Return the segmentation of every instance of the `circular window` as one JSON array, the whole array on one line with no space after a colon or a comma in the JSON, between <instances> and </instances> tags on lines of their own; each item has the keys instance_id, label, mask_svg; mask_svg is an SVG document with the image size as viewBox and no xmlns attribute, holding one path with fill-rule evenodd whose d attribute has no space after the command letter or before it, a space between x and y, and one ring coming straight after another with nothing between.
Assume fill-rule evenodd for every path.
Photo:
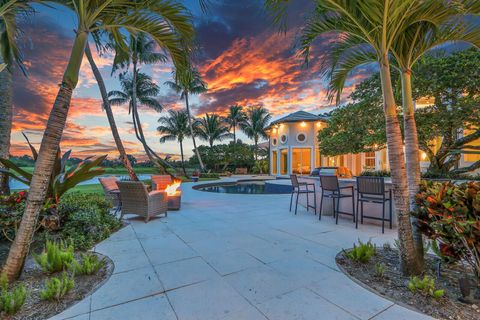
<instances>
[{"instance_id":1,"label":"circular window","mask_svg":"<svg viewBox=\"0 0 480 320\"><path fill-rule=\"evenodd\" d=\"M275 146L277 145L277 138L273 138L272 141L272 145Z\"/></svg>"},{"instance_id":2,"label":"circular window","mask_svg":"<svg viewBox=\"0 0 480 320\"><path fill-rule=\"evenodd\" d=\"M306 136L307 135L303 133L299 133L296 138L298 142L303 143L305 142L307 138Z\"/></svg>"},{"instance_id":3,"label":"circular window","mask_svg":"<svg viewBox=\"0 0 480 320\"><path fill-rule=\"evenodd\" d=\"M282 135L280 138L281 143L284 144L287 142L288 138L286 135Z\"/></svg>"}]
</instances>

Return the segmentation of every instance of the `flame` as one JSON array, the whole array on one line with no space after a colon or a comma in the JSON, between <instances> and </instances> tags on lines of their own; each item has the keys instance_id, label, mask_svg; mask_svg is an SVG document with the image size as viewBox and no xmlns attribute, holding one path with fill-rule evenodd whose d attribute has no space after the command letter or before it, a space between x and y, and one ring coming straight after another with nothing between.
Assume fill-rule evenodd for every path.
<instances>
[{"instance_id":1,"label":"flame","mask_svg":"<svg viewBox=\"0 0 480 320\"><path fill-rule=\"evenodd\" d=\"M165 189L165 193L166 192L168 196L172 196L176 195L177 191L177 190L180 186L181 185L181 181L179 180L177 180L172 183L173 184L168 185Z\"/></svg>"}]
</instances>

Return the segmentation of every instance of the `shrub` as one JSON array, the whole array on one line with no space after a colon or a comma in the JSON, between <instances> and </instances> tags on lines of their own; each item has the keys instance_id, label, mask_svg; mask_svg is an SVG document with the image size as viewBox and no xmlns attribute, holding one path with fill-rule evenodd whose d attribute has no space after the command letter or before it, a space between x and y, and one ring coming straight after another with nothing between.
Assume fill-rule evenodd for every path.
<instances>
[{"instance_id":1,"label":"shrub","mask_svg":"<svg viewBox=\"0 0 480 320\"><path fill-rule=\"evenodd\" d=\"M110 214L111 205L102 195L92 194L71 193L66 195L61 199L59 207L59 213L64 223L59 235L64 239L68 239L78 250L86 250L92 247L96 243L105 239L113 232L119 229L122 224L117 218Z\"/></svg>"},{"instance_id":2,"label":"shrub","mask_svg":"<svg viewBox=\"0 0 480 320\"><path fill-rule=\"evenodd\" d=\"M384 170L365 170L367 171L362 171L360 174L360 176L367 176L384 177L390 177L391 175L390 171Z\"/></svg>"},{"instance_id":3,"label":"shrub","mask_svg":"<svg viewBox=\"0 0 480 320\"><path fill-rule=\"evenodd\" d=\"M469 182L456 185L450 182L442 183L430 182L423 182L416 198L418 210L412 214L417 217L417 221L420 231L432 240L434 240L442 257L455 261L463 260L471 265L477 277L480 278L480 182Z\"/></svg>"},{"instance_id":4,"label":"shrub","mask_svg":"<svg viewBox=\"0 0 480 320\"><path fill-rule=\"evenodd\" d=\"M423 294L428 295L436 299L438 299L444 296L445 291L442 289L436 289L435 286L435 280L429 276L425 276L421 279L415 276L411 278L407 286L408 289L412 292L419 292Z\"/></svg>"},{"instance_id":5,"label":"shrub","mask_svg":"<svg viewBox=\"0 0 480 320\"><path fill-rule=\"evenodd\" d=\"M372 244L370 240L366 243L361 242L359 239L358 243L358 247L355 243L352 249L348 251L344 251L344 255L349 259L356 262L366 263L370 261L370 260L376 253L376 245Z\"/></svg>"},{"instance_id":6,"label":"shrub","mask_svg":"<svg viewBox=\"0 0 480 320\"><path fill-rule=\"evenodd\" d=\"M375 272L375 276L379 278L383 278L385 276L385 272L386 268L384 264L382 263L376 263L374 267Z\"/></svg>"},{"instance_id":7,"label":"shrub","mask_svg":"<svg viewBox=\"0 0 480 320\"><path fill-rule=\"evenodd\" d=\"M40 293L41 299L46 300L59 300L67 294L74 287L75 283L73 277L69 277L64 271L61 278L53 277L50 279L45 281L45 287Z\"/></svg>"},{"instance_id":8,"label":"shrub","mask_svg":"<svg viewBox=\"0 0 480 320\"><path fill-rule=\"evenodd\" d=\"M37 263L42 269L43 271L51 273L61 271L67 268L70 263L74 260L74 249L72 245L67 245L63 242L58 242L58 243L47 240L44 251L39 255L34 256L34 258Z\"/></svg>"},{"instance_id":9,"label":"shrub","mask_svg":"<svg viewBox=\"0 0 480 320\"><path fill-rule=\"evenodd\" d=\"M200 178L209 178L213 179L215 178L219 178L219 174L217 173L200 173Z\"/></svg>"},{"instance_id":10,"label":"shrub","mask_svg":"<svg viewBox=\"0 0 480 320\"><path fill-rule=\"evenodd\" d=\"M8 288L8 280L6 274L2 274L0 278L0 286L1 290L0 297L0 312L4 312L9 315L17 313L24 304L26 300L27 296L27 291L25 286L21 285L16 287L9 291Z\"/></svg>"},{"instance_id":11,"label":"shrub","mask_svg":"<svg viewBox=\"0 0 480 320\"><path fill-rule=\"evenodd\" d=\"M76 275L91 275L95 274L105 265L105 261L99 259L97 255L93 254L81 254L81 262L76 261L78 260L73 260L69 267L70 270Z\"/></svg>"}]
</instances>

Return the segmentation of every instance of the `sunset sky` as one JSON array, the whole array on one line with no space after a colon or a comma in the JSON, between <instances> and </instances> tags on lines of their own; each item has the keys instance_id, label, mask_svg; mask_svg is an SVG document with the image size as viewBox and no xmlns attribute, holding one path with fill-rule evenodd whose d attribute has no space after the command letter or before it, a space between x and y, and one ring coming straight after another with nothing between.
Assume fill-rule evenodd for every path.
<instances>
[{"instance_id":1,"label":"sunset sky","mask_svg":"<svg viewBox=\"0 0 480 320\"><path fill-rule=\"evenodd\" d=\"M312 63L306 68L299 57L295 55L294 42L298 27L309 7L309 1L298 1L289 14L289 28L286 34L279 34L263 10L263 1L255 0L229 1L211 0L208 13L202 13L198 6L198 0L187 1L188 8L193 12L200 52L196 56L196 64L208 85L208 93L192 99L192 111L198 116L211 112L223 113L230 105L237 104L244 106L265 106L275 116L299 110L318 112L329 106L325 92L325 83L318 75L318 67L321 62L322 50L329 41L328 37L317 42L312 54ZM39 143L71 50L75 20L73 15L64 9L36 6L37 14L22 24L25 39L23 47L29 78L25 78L17 73L14 79L14 121L11 153L15 155L30 154L20 132L25 132L34 143ZM97 154L109 154L111 160L117 156L109 126L101 106L100 94L88 62L84 59L78 86L75 91L62 144L64 150L73 149L73 156L80 157ZM158 98L166 110L185 107L177 94L167 88L163 83L171 78L171 65L167 63L150 66L142 66L141 70L151 76L162 89ZM147 109L141 109L141 116L150 146L161 154L177 155L180 151L176 142L169 142L161 145L156 131L157 119L163 114ZM135 138L130 117L125 107L114 107L114 115L127 151L142 158L141 144ZM112 55L99 56L94 50L94 57L106 81L107 91L119 89L118 76L111 76ZM345 97L350 93L356 83L367 76L372 70L360 69L350 80L345 91ZM186 140L185 147L187 157L192 155L192 143ZM247 138L240 134L241 139L249 142Z\"/></svg>"}]
</instances>

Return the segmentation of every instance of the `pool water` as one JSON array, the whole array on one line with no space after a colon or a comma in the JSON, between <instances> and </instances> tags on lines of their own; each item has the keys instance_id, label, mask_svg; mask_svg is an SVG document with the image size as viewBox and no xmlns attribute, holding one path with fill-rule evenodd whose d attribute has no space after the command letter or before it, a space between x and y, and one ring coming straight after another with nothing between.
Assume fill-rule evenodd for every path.
<instances>
[{"instance_id":1,"label":"pool water","mask_svg":"<svg viewBox=\"0 0 480 320\"><path fill-rule=\"evenodd\" d=\"M196 189L203 191L220 193L243 194L285 194L291 192L290 188L278 188L274 185L271 184L267 185L262 181L250 181L246 182L238 182L234 184L222 184L214 185L200 186Z\"/></svg>"}]
</instances>

